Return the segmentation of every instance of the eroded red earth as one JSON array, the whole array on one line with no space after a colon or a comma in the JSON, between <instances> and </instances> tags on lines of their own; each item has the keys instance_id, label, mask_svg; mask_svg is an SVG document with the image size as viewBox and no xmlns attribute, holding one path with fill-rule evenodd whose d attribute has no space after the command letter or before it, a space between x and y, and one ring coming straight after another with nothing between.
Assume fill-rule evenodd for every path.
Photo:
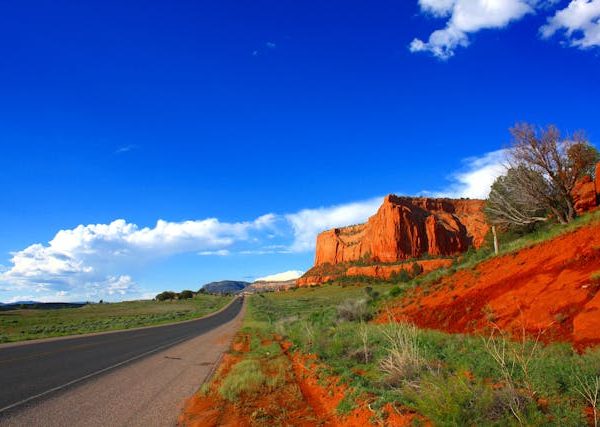
<instances>
[{"instance_id":1,"label":"eroded red earth","mask_svg":"<svg viewBox=\"0 0 600 427\"><path fill-rule=\"evenodd\" d=\"M410 321L420 327L432 328L456 333L482 331L490 327L497 327L517 334L524 328L529 334L539 335L542 341L569 341L580 349L600 343L600 239L600 223L595 223L535 246L481 263L472 270L460 270L453 275L442 278L439 283L418 289L414 295L394 302L389 311L381 314L377 321L386 322L390 314L397 320Z\"/></svg>"},{"instance_id":2,"label":"eroded red earth","mask_svg":"<svg viewBox=\"0 0 600 427\"><path fill-rule=\"evenodd\" d=\"M234 354L227 354L223 360L207 393L198 393L188 400L179 419L179 425L199 427L221 426L242 427L260 425L286 425L306 427L317 425L327 427L362 427L370 425L395 426L410 426L416 418L424 425L430 425L426 420L410 411L400 409L388 404L382 410L383 418L376 416L376 412L371 409L366 398L355 403L355 408L347 414L338 414L337 407L349 391L348 386L341 384L338 378L324 375L319 364L314 356L290 351L290 343L280 341L280 345L289 362L289 376L284 385L270 392L241 397L237 403L230 402L219 396L218 389L222 379L226 377L232 367L244 357L243 353L248 352L248 338L240 335L232 347Z\"/></svg>"}]
</instances>

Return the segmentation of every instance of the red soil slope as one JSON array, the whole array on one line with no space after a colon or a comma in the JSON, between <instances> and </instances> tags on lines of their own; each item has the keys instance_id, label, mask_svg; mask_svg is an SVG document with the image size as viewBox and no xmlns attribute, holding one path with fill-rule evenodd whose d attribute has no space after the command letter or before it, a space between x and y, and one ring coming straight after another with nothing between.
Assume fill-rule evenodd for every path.
<instances>
[{"instance_id":1,"label":"red soil slope","mask_svg":"<svg viewBox=\"0 0 600 427\"><path fill-rule=\"evenodd\" d=\"M465 332L480 331L494 325L517 334L524 327L528 333L535 335L542 333L541 339L545 341L569 341L582 348L600 343L600 248L600 223L596 223L530 248L481 263L472 270L461 270L453 275L443 278L439 284L432 289L418 290L414 298L392 308L392 315L398 320L408 320L419 326L454 332ZM388 314L384 313L379 320L386 321Z\"/></svg>"},{"instance_id":2,"label":"red soil slope","mask_svg":"<svg viewBox=\"0 0 600 427\"><path fill-rule=\"evenodd\" d=\"M291 343L281 341L280 337L276 337L289 361L286 380L284 384L271 391L264 390L258 394L241 396L237 402L228 402L219 395L218 390L222 380L228 375L234 365L242 360L249 349L250 336L239 333L232 348L237 354L226 354L217 372L215 380L211 385L207 394L198 393L187 401L178 420L178 426L195 427L215 427L219 426L240 427L248 427L260 425L280 425L304 427L320 426L325 427L360 427L375 425L400 427L413 425L413 421L417 420L426 427L431 425L427 420L407 409L387 404L383 409L385 421L380 420L375 424L371 422L375 414L370 408L367 401L356 401L356 408L344 415L338 413L337 408L348 392L348 387L340 383L339 378L320 374L316 356L290 352ZM270 340L262 343L269 344Z\"/></svg>"}]
</instances>

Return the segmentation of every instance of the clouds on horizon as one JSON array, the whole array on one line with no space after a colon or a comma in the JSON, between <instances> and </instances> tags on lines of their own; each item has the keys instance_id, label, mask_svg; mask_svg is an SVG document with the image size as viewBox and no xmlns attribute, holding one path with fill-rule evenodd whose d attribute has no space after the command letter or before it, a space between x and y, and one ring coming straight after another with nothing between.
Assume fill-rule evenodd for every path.
<instances>
[{"instance_id":1,"label":"clouds on horizon","mask_svg":"<svg viewBox=\"0 0 600 427\"><path fill-rule=\"evenodd\" d=\"M446 19L446 26L431 33L426 41L415 37L408 47L411 52L427 52L442 60L446 60L454 56L457 49L470 45L470 36L482 30L502 29L526 16L554 8L561 0L417 0L422 13L437 19ZM570 45L581 48L588 48L600 46L600 0L572 0L565 8L557 11L539 31L545 40L563 29Z\"/></svg>"},{"instance_id":2,"label":"clouds on horizon","mask_svg":"<svg viewBox=\"0 0 600 427\"><path fill-rule=\"evenodd\" d=\"M271 229L276 218L273 214L266 214L252 221L227 223L214 218L178 222L158 221L154 227L141 227L121 219L105 224L80 225L72 229L60 230L47 245L37 243L12 254L11 267L0 273L0 283L8 285L13 292L25 292L41 297L45 295L55 295L69 300L108 298L112 296L137 295L142 292L129 273L151 262L179 254L196 252L227 255L227 248L238 242L246 242L254 239L255 235Z\"/></svg>"},{"instance_id":3,"label":"clouds on horizon","mask_svg":"<svg viewBox=\"0 0 600 427\"><path fill-rule=\"evenodd\" d=\"M134 278L136 272L150 263L187 253L195 253L199 256L255 256L273 254L305 253L314 250L317 234L327 229L364 222L378 210L384 195L359 201L300 210L294 213L282 214L269 213L250 221L222 222L215 218L177 222L158 220L153 227L144 227L119 219L107 224L80 225L72 229L61 230L46 244L36 243L12 254L11 266L0 269L0 294L6 293L22 295L18 299L81 301L86 300L136 298L149 296ZM441 197L458 197L485 198L492 182L502 172L504 152L501 150L466 159L462 169L450 175L445 189L420 193Z\"/></svg>"},{"instance_id":4,"label":"clouds on horizon","mask_svg":"<svg viewBox=\"0 0 600 427\"><path fill-rule=\"evenodd\" d=\"M279 273L269 275L255 279L255 281L273 281L275 282L280 281L284 281L293 280L298 278L302 276L305 272L298 270L292 270Z\"/></svg>"}]
</instances>

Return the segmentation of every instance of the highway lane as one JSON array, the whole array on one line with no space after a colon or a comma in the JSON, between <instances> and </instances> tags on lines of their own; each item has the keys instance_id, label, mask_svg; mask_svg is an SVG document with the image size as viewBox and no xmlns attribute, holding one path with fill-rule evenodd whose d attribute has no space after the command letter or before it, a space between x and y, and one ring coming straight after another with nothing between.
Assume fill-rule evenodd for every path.
<instances>
[{"instance_id":1,"label":"highway lane","mask_svg":"<svg viewBox=\"0 0 600 427\"><path fill-rule=\"evenodd\" d=\"M171 347L208 332L234 319L241 310L243 303L241 299L237 299L225 309L211 316L191 321L155 327L40 342L34 342L13 346L0 346L0 417L12 413L41 399L58 393L66 387L71 387L91 378L109 371L114 368L165 350Z\"/></svg>"}]
</instances>

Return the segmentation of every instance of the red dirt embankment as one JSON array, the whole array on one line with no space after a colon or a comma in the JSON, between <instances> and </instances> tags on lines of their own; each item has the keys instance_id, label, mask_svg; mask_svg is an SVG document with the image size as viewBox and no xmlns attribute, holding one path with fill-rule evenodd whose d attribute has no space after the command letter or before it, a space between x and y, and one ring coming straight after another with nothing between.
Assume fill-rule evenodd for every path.
<instances>
[{"instance_id":1,"label":"red dirt embankment","mask_svg":"<svg viewBox=\"0 0 600 427\"><path fill-rule=\"evenodd\" d=\"M524 329L533 336L543 332L540 338L544 341L569 341L582 348L600 343L600 252L600 223L595 223L535 246L481 263L472 270L461 270L427 289L419 289L411 299L400 300L390 311L397 320L407 320L419 326L458 333L480 331L495 325L505 330L515 333ZM383 313L378 320L383 322L387 320L388 313Z\"/></svg>"},{"instance_id":2,"label":"red dirt embankment","mask_svg":"<svg viewBox=\"0 0 600 427\"><path fill-rule=\"evenodd\" d=\"M207 393L198 393L188 400L178 420L178 425L189 427L215 427L219 426L240 427L250 427L256 425L290 425L304 427L319 425L325 427L362 427L370 425L377 425L398 427L411 425L416 418L426 426L431 425L426 420L409 410L399 410L390 404L385 405L383 409L384 420L378 419L365 401L357 402L356 408L344 415L337 413L337 407L349 391L347 386L340 383L339 378L325 375L319 372L320 366L314 355L308 355L290 351L291 343L278 340L289 364L285 383L274 390L265 390L253 395L243 395L235 402L229 402L220 396L218 390L222 381L229 373L234 365L243 360L249 349L250 336L239 334L232 348L235 354L226 354Z\"/></svg>"}]
</instances>

